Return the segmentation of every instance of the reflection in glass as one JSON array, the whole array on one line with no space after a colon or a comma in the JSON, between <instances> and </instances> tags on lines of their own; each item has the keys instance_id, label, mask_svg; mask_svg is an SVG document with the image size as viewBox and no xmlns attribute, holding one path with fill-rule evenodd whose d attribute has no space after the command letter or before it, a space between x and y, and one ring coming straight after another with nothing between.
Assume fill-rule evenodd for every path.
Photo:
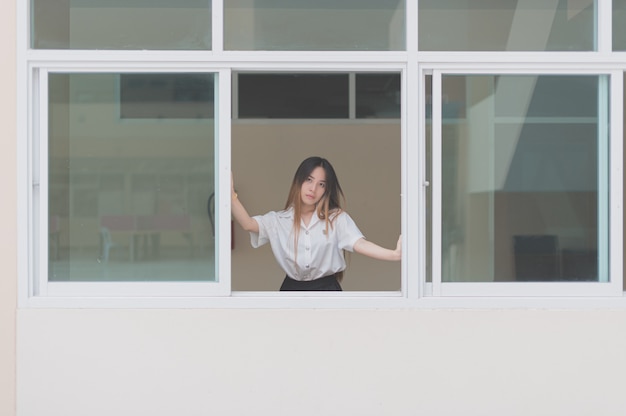
<instances>
[{"instance_id":1,"label":"reflection in glass","mask_svg":"<svg viewBox=\"0 0 626 416\"><path fill-rule=\"evenodd\" d=\"M587 51L595 49L595 0L572 1L568 0L533 1L527 0L474 0L470 2L466 0L419 0L419 49L426 51Z\"/></svg>"},{"instance_id":2,"label":"reflection in glass","mask_svg":"<svg viewBox=\"0 0 626 416\"><path fill-rule=\"evenodd\" d=\"M626 20L626 0L612 0L612 11L613 51L626 51L626 26L624 23Z\"/></svg>"},{"instance_id":3,"label":"reflection in glass","mask_svg":"<svg viewBox=\"0 0 626 416\"><path fill-rule=\"evenodd\" d=\"M425 117L425 150L426 154L425 163L425 178L429 185L426 187L425 198L426 213L425 236L425 240L426 244L425 248L426 252L425 260L426 282L432 282L432 232L433 228L432 223L432 183L433 185L432 176L433 171L432 168L432 111L429 110L432 109L432 75L425 75L425 102L427 110Z\"/></svg>"},{"instance_id":4,"label":"reflection in glass","mask_svg":"<svg viewBox=\"0 0 626 416\"><path fill-rule=\"evenodd\" d=\"M276 118L280 119L335 118L349 118L349 89L348 74L302 74L286 73L282 74L270 73L238 74L238 112L239 118Z\"/></svg>"},{"instance_id":5,"label":"reflection in glass","mask_svg":"<svg viewBox=\"0 0 626 416\"><path fill-rule=\"evenodd\" d=\"M151 74L120 74L120 117L127 119L159 118L164 119L187 119L202 118L209 119L213 118L213 99L214 91L212 78L202 74Z\"/></svg>"},{"instance_id":6,"label":"reflection in glass","mask_svg":"<svg viewBox=\"0 0 626 416\"><path fill-rule=\"evenodd\" d=\"M598 76L478 76L443 76L442 81L442 95L457 103L458 116L445 118L442 139L442 280L446 282L469 281L597 281L607 278L599 272L605 269L608 254L599 249L606 247L606 231L599 225L606 216L608 195L602 182L601 169L608 170L606 164L600 164L599 160L606 157L608 138L599 134L608 124L608 116L601 111L607 105L598 99L600 89Z\"/></svg>"},{"instance_id":7,"label":"reflection in glass","mask_svg":"<svg viewBox=\"0 0 626 416\"><path fill-rule=\"evenodd\" d=\"M400 73L242 73L237 75L237 115L239 119L348 119L353 114L359 119L400 119L401 82ZM353 89L350 81L351 77L355 80Z\"/></svg>"},{"instance_id":8,"label":"reflection in glass","mask_svg":"<svg viewBox=\"0 0 626 416\"><path fill-rule=\"evenodd\" d=\"M356 118L400 118L401 79L400 74L388 73L366 74L360 73L356 75Z\"/></svg>"},{"instance_id":9,"label":"reflection in glass","mask_svg":"<svg viewBox=\"0 0 626 416\"><path fill-rule=\"evenodd\" d=\"M49 281L126 281L215 280L214 213L214 117L178 118L150 117L127 119L121 117L120 92L122 74L51 74L49 80ZM160 105L166 110L180 114L191 105L187 97L178 95L171 88L169 97L162 92L162 84L157 84L152 95L144 88L145 97L158 96L161 101L147 100L143 104L155 110ZM191 107L213 108L213 96L202 95L202 102L194 100ZM160 74L160 81L170 80L167 85L176 85L176 80L185 79L185 74ZM213 85L213 74L194 74L192 78L204 85ZM146 74L146 80L152 80L154 74Z\"/></svg>"},{"instance_id":10,"label":"reflection in glass","mask_svg":"<svg viewBox=\"0 0 626 416\"><path fill-rule=\"evenodd\" d=\"M211 0L180 0L173 2L162 0L32 0L32 47L36 49L90 49L149 50L211 50Z\"/></svg>"},{"instance_id":11,"label":"reflection in glass","mask_svg":"<svg viewBox=\"0 0 626 416\"><path fill-rule=\"evenodd\" d=\"M405 50L405 0L224 0L224 50L380 50Z\"/></svg>"}]
</instances>

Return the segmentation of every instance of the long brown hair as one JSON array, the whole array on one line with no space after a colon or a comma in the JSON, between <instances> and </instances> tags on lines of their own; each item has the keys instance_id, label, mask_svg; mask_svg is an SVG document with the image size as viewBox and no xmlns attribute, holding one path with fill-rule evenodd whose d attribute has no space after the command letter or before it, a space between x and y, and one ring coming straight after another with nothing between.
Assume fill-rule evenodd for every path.
<instances>
[{"instance_id":1,"label":"long brown hair","mask_svg":"<svg viewBox=\"0 0 626 416\"><path fill-rule=\"evenodd\" d=\"M306 159L300 164L294 175L286 203L285 209L292 207L294 211L294 222L293 226L294 234L294 251L297 257L297 245L300 228L302 210L301 189L303 184L310 176L314 169L320 167L324 169L326 186L324 193L317 205L315 213L320 219L325 221L326 233L333 226L333 222L336 217L343 209L345 198L334 169L328 160L318 156L314 156Z\"/></svg>"}]
</instances>

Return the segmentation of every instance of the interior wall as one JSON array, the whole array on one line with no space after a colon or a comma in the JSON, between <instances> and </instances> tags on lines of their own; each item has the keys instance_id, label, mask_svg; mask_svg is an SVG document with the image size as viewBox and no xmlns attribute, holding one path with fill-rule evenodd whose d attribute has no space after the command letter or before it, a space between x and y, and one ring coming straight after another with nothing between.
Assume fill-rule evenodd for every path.
<instances>
[{"instance_id":1,"label":"interior wall","mask_svg":"<svg viewBox=\"0 0 626 416\"><path fill-rule=\"evenodd\" d=\"M16 217L17 213L16 160L16 46L16 1L3 2L0 18L0 53L2 57L2 65L0 65L0 89L3 93L0 97L0 124L1 128L0 145L0 189L2 189L2 203L0 203L0 268L2 272L0 276L0 415L10 416L15 414L15 383L16 371L15 364L16 354L15 339L16 333L17 253L16 246L17 238Z\"/></svg>"},{"instance_id":2,"label":"interior wall","mask_svg":"<svg viewBox=\"0 0 626 416\"><path fill-rule=\"evenodd\" d=\"M327 158L335 169L347 200L346 210L353 218L366 238L385 247L394 248L401 231L400 189L401 161L400 150L401 136L399 123L299 123L279 124L274 122L256 123L234 123L232 130L232 160L235 185L240 199L252 216L283 209L294 174L298 166L307 156L321 156ZM235 247L232 253L232 281L234 290L277 290L285 276L277 265L268 245L257 249L251 248L249 235L236 224L234 233ZM344 290L400 290L400 263L375 260L353 253L348 255L348 267L342 283Z\"/></svg>"}]
</instances>

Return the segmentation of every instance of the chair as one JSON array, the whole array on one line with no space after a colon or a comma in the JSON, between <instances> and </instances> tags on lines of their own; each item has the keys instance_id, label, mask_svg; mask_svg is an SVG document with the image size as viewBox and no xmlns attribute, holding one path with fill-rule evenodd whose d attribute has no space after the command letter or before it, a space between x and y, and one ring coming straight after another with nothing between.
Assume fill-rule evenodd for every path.
<instances>
[{"instance_id":1,"label":"chair","mask_svg":"<svg viewBox=\"0 0 626 416\"><path fill-rule=\"evenodd\" d=\"M212 232L212 236L215 237L215 217L214 219L215 213L215 194L213 191L209 197L207 204L208 214L209 219L211 224Z\"/></svg>"},{"instance_id":2,"label":"chair","mask_svg":"<svg viewBox=\"0 0 626 416\"><path fill-rule=\"evenodd\" d=\"M100 229L102 256L102 260L108 260L110 248L116 245L112 241L111 233L115 233L120 234L129 238L129 257L130 261L134 261L135 257L135 248L137 236L137 220L135 215L105 215L100 218Z\"/></svg>"},{"instance_id":3,"label":"chair","mask_svg":"<svg viewBox=\"0 0 626 416\"><path fill-rule=\"evenodd\" d=\"M51 259L58 260L59 256L60 233L59 216L55 215L51 215L49 218L49 228L50 250L50 255Z\"/></svg>"},{"instance_id":4,"label":"chair","mask_svg":"<svg viewBox=\"0 0 626 416\"><path fill-rule=\"evenodd\" d=\"M110 249L116 245L112 240L111 235L109 229L105 227L101 227L100 232L100 237L101 253L100 260L106 263L109 259Z\"/></svg>"}]
</instances>

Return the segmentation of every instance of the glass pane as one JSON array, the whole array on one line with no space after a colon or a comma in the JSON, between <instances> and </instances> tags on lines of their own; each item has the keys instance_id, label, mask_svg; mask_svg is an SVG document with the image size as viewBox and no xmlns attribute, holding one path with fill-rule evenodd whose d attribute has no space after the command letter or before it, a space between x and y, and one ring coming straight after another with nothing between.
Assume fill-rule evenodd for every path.
<instances>
[{"instance_id":1,"label":"glass pane","mask_svg":"<svg viewBox=\"0 0 626 416\"><path fill-rule=\"evenodd\" d=\"M607 255L606 226L600 226L606 218L608 200L606 179L607 165L598 160L606 160L608 137L601 133L608 125L606 89L598 87L605 78L594 76L443 76L442 97L457 104L444 111L442 142L442 278L443 282L526 281L595 281L606 279L598 270L606 270Z\"/></svg>"},{"instance_id":2,"label":"glass pane","mask_svg":"<svg viewBox=\"0 0 626 416\"><path fill-rule=\"evenodd\" d=\"M582 0L578 1L564 0L539 1L533 0L474 0L470 2L466 0L419 0L419 49L427 51L587 51L595 49L595 7L594 0Z\"/></svg>"},{"instance_id":3,"label":"glass pane","mask_svg":"<svg viewBox=\"0 0 626 416\"><path fill-rule=\"evenodd\" d=\"M626 20L626 0L612 0L612 4L613 10L612 14L613 46L613 51L626 51L626 26L624 23Z\"/></svg>"},{"instance_id":4,"label":"glass pane","mask_svg":"<svg viewBox=\"0 0 626 416\"><path fill-rule=\"evenodd\" d=\"M32 0L32 47L36 49L109 49L132 50L211 50L211 0L179 0L175 2L163 0Z\"/></svg>"},{"instance_id":5,"label":"glass pane","mask_svg":"<svg viewBox=\"0 0 626 416\"><path fill-rule=\"evenodd\" d=\"M215 280L214 180L215 176L214 155L213 74L158 74L158 83L151 83L156 74L51 74L49 78L49 204L50 224L49 281L124 281ZM141 94L133 95L133 105L144 106L151 110L125 118L124 88L141 85ZM180 94L176 86L203 85L206 91L191 100L187 94ZM212 110L193 117L179 117L190 111L194 113L197 108Z\"/></svg>"},{"instance_id":6,"label":"glass pane","mask_svg":"<svg viewBox=\"0 0 626 416\"><path fill-rule=\"evenodd\" d=\"M204 119L213 117L213 79L204 75L190 74L120 74L120 117L124 119L192 119L196 118Z\"/></svg>"},{"instance_id":7,"label":"glass pane","mask_svg":"<svg viewBox=\"0 0 626 416\"><path fill-rule=\"evenodd\" d=\"M432 207L432 172L432 120L432 75L425 75L425 87L424 89L426 110L425 119L425 146L426 158L425 165L426 181L430 184L426 189L425 195L426 213L425 236L426 245L425 250L426 257L425 258L426 282L432 282L432 232L433 228L432 223L433 214Z\"/></svg>"},{"instance_id":8,"label":"glass pane","mask_svg":"<svg viewBox=\"0 0 626 416\"><path fill-rule=\"evenodd\" d=\"M394 73L319 74L303 73L246 73L237 75L237 113L239 119L254 118L293 119L345 119L350 117L350 97L354 96L354 111L357 118L400 118L400 74ZM355 88L351 92L350 81L351 74L355 80Z\"/></svg>"},{"instance_id":9,"label":"glass pane","mask_svg":"<svg viewBox=\"0 0 626 416\"><path fill-rule=\"evenodd\" d=\"M238 112L239 118L279 118L286 119L293 118L297 119L316 118L349 118L349 79L348 74L238 74Z\"/></svg>"},{"instance_id":10,"label":"glass pane","mask_svg":"<svg viewBox=\"0 0 626 416\"><path fill-rule=\"evenodd\" d=\"M356 74L356 118L400 118L400 96L401 80L399 74Z\"/></svg>"},{"instance_id":11,"label":"glass pane","mask_svg":"<svg viewBox=\"0 0 626 416\"><path fill-rule=\"evenodd\" d=\"M224 47L227 50L405 50L405 4L403 0L224 0L225 23Z\"/></svg>"}]
</instances>

